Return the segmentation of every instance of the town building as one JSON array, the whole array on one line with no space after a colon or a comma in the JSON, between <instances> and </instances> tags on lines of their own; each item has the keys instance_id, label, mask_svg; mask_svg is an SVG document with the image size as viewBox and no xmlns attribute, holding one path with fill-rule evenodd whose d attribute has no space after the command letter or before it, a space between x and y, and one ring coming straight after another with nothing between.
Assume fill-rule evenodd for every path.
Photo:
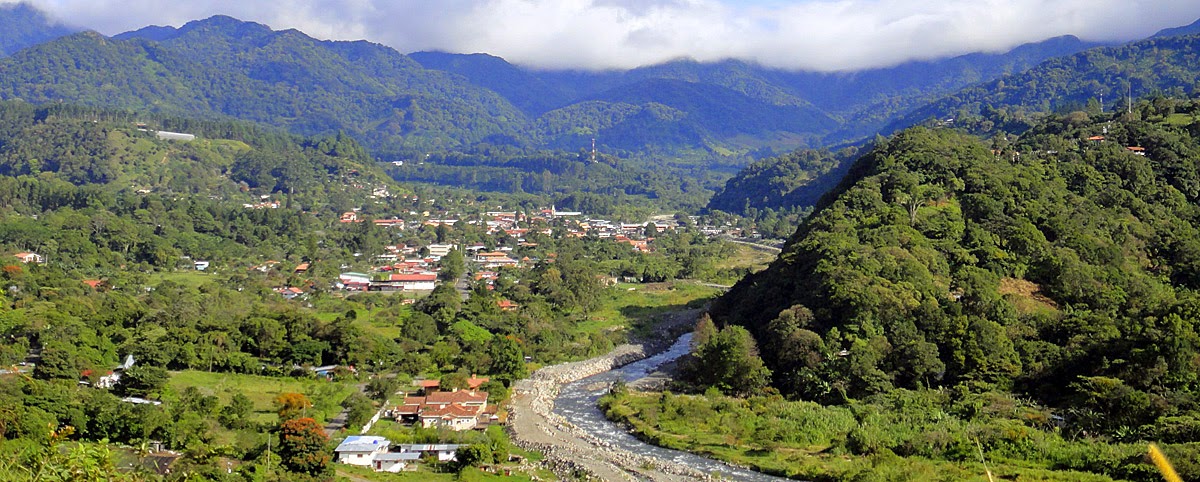
<instances>
[{"instance_id":1,"label":"town building","mask_svg":"<svg viewBox=\"0 0 1200 482\"><path fill-rule=\"evenodd\" d=\"M337 462L351 465L366 466L373 466L373 462L376 456L386 453L391 442L386 438L378 436L349 436L334 449L337 456Z\"/></svg>"}]
</instances>

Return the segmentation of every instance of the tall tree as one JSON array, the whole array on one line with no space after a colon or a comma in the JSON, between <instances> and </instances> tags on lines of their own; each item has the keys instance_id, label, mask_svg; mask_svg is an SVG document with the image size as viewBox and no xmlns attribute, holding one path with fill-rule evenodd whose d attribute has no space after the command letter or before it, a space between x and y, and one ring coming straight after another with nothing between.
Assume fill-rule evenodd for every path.
<instances>
[{"instance_id":1,"label":"tall tree","mask_svg":"<svg viewBox=\"0 0 1200 482\"><path fill-rule=\"evenodd\" d=\"M282 393L274 399L278 415L281 421L291 420L301 417L307 409L313 406L312 402L303 394L295 393Z\"/></svg>"},{"instance_id":2,"label":"tall tree","mask_svg":"<svg viewBox=\"0 0 1200 482\"><path fill-rule=\"evenodd\" d=\"M288 471L315 476L325 475L328 471L331 456L326 447L329 438L324 434L322 425L310 417L287 420L280 424L279 431L280 435L279 452L282 464Z\"/></svg>"},{"instance_id":3,"label":"tall tree","mask_svg":"<svg viewBox=\"0 0 1200 482\"><path fill-rule=\"evenodd\" d=\"M492 339L489 350L492 361L491 372L498 379L510 386L513 381L527 376L527 369L525 365L523 350L516 340L507 336L499 336Z\"/></svg>"}]
</instances>

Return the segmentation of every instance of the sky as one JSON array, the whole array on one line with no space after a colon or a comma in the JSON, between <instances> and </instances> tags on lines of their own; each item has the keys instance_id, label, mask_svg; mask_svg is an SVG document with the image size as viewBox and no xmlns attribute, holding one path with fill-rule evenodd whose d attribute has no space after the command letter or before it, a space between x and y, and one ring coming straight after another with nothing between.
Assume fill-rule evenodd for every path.
<instances>
[{"instance_id":1,"label":"sky","mask_svg":"<svg viewBox=\"0 0 1200 482\"><path fill-rule=\"evenodd\" d=\"M977 52L1002 52L1022 44L1071 33L1085 40L1113 42L1144 38L1163 28L1187 25L1200 18L1200 1L1192 0L233 0L27 0L61 22L111 35L149 25L180 26L188 21L222 14L269 25L276 29L296 28L316 38L335 40L371 40L405 52L435 50L458 53L488 53L527 67L547 69L626 69L682 58L709 61L735 58L789 70L844 71L889 66L912 60L925 60Z\"/></svg>"}]
</instances>

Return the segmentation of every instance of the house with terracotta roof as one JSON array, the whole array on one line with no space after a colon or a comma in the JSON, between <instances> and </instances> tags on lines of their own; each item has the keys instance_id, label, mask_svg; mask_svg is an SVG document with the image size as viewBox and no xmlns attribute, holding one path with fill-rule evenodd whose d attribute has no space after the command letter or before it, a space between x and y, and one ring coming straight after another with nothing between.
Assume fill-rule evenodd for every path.
<instances>
[{"instance_id":1,"label":"house with terracotta roof","mask_svg":"<svg viewBox=\"0 0 1200 482\"><path fill-rule=\"evenodd\" d=\"M418 415L423 428L442 427L456 431L469 430L477 427L480 411L459 405L449 405L439 408L430 407L424 410Z\"/></svg>"},{"instance_id":2,"label":"house with terracotta roof","mask_svg":"<svg viewBox=\"0 0 1200 482\"><path fill-rule=\"evenodd\" d=\"M478 377L473 375L466 381L469 390L477 390L484 384L491 380L487 377Z\"/></svg>"},{"instance_id":3,"label":"house with terracotta roof","mask_svg":"<svg viewBox=\"0 0 1200 482\"><path fill-rule=\"evenodd\" d=\"M490 423L492 415L487 409L487 401L488 393L475 390L427 391L425 396L407 396L402 403L392 411L398 421L410 423L420 423L424 428L443 427L457 431L475 429L481 422ZM488 379L471 377L469 384L473 381L480 386Z\"/></svg>"},{"instance_id":4,"label":"house with terracotta roof","mask_svg":"<svg viewBox=\"0 0 1200 482\"><path fill-rule=\"evenodd\" d=\"M39 264L44 263L44 257L39 254L31 252L20 252L13 255L21 262L26 264L30 263Z\"/></svg>"}]
</instances>

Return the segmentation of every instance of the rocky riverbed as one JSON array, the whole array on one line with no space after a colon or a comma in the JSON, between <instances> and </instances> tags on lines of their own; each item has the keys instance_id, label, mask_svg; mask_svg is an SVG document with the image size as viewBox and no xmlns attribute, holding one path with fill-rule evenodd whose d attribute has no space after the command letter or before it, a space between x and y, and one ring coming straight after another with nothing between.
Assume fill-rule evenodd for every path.
<instances>
[{"instance_id":1,"label":"rocky riverbed","mask_svg":"<svg viewBox=\"0 0 1200 482\"><path fill-rule=\"evenodd\" d=\"M520 447L545 453L545 465L565 480L643 481L748 480L775 480L779 479L731 467L696 455L651 446L638 441L606 421L595 406L596 397L608 389L612 381L640 379L662 364L671 361L687 351L687 337L677 343L673 337L680 331L669 329L691 326L699 310L678 313L660 332L664 337L643 343L621 345L605 355L587 360L542 368L529 377L514 384L508 429L514 444ZM628 366L630 373L615 373L611 376L597 376L663 352L642 363ZM556 399L564 405L556 408Z\"/></svg>"}]
</instances>

